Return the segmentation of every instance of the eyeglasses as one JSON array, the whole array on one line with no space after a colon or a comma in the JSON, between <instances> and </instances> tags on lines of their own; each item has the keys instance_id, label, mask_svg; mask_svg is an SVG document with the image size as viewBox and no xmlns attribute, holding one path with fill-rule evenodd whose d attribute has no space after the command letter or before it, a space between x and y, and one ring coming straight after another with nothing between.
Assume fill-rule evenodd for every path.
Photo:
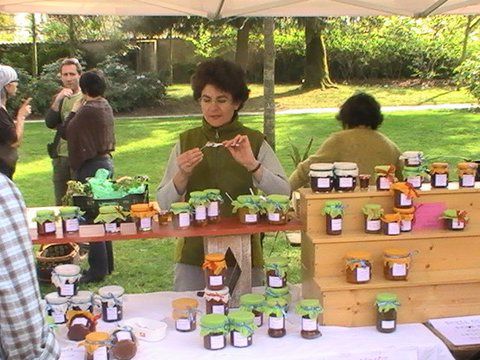
<instances>
[{"instance_id":1,"label":"eyeglasses","mask_svg":"<svg viewBox=\"0 0 480 360\"><path fill-rule=\"evenodd\" d=\"M224 106L232 103L232 99L225 97L219 97L215 99L211 98L207 96L201 96L198 101L199 101L200 104L204 106L209 106L213 104L217 104L219 106Z\"/></svg>"}]
</instances>

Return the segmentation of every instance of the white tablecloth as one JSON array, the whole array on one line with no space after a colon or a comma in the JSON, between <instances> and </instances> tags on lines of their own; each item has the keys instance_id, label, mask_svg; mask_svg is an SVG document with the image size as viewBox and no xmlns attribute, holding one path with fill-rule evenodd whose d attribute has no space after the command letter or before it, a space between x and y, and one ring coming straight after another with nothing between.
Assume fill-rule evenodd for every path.
<instances>
[{"instance_id":1,"label":"white tablecloth","mask_svg":"<svg viewBox=\"0 0 480 360\"><path fill-rule=\"evenodd\" d=\"M195 332L183 333L176 331L171 316L171 301L176 298L188 296L194 297L193 293L159 292L156 293L126 295L124 302L124 319L139 317L165 321L168 325L166 337L159 342L151 342L139 341L138 352L134 359L151 360L187 360L211 360L212 357L229 360L237 359L280 360L416 360L449 360L454 359L443 342L421 324L412 324L398 325L396 332L389 334L383 334L376 331L375 327L346 328L329 326L321 327L322 337L310 340L303 339L300 335L300 319L291 309L287 321L287 335L281 339L269 338L266 323L254 333L252 346L245 348L235 348L228 344L225 349L214 351L204 350L203 339L199 334L199 327ZM84 360L84 349L65 339L65 332L60 329L57 336L62 346L61 360ZM97 331L107 331L114 328L116 324L106 323L100 320L97 327ZM204 300L200 299L200 309L204 311Z\"/></svg>"}]
</instances>

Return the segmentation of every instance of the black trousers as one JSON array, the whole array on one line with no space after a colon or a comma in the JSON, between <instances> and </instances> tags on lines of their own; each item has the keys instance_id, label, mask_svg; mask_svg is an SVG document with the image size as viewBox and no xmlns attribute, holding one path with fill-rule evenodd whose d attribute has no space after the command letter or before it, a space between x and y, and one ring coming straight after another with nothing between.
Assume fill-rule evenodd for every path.
<instances>
[{"instance_id":1,"label":"black trousers","mask_svg":"<svg viewBox=\"0 0 480 360\"><path fill-rule=\"evenodd\" d=\"M10 179L12 180L14 172L15 172L15 167L10 167L12 166L7 165L7 163L0 159L0 173L4 174L6 176Z\"/></svg>"}]
</instances>

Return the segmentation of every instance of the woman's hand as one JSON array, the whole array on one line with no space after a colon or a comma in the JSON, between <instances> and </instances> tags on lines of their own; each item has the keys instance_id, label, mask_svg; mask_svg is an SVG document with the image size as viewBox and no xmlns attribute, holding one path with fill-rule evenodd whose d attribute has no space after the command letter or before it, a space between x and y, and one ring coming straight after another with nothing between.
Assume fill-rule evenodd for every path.
<instances>
[{"instance_id":1,"label":"woman's hand","mask_svg":"<svg viewBox=\"0 0 480 360\"><path fill-rule=\"evenodd\" d=\"M177 157L177 164L181 172L188 176L190 176L194 169L203 159L203 155L202 151L198 148L194 148L184 152Z\"/></svg>"},{"instance_id":2,"label":"woman's hand","mask_svg":"<svg viewBox=\"0 0 480 360\"><path fill-rule=\"evenodd\" d=\"M24 100L17 113L17 120L23 121L24 120L31 114L31 107L30 103L32 99L33 98L26 98L28 99Z\"/></svg>"},{"instance_id":3,"label":"woman's hand","mask_svg":"<svg viewBox=\"0 0 480 360\"><path fill-rule=\"evenodd\" d=\"M252 171L258 166L258 162L254 155L247 135L236 135L233 139L224 141L223 144L225 148L229 151L234 159L241 165L245 167L248 171Z\"/></svg>"}]
</instances>

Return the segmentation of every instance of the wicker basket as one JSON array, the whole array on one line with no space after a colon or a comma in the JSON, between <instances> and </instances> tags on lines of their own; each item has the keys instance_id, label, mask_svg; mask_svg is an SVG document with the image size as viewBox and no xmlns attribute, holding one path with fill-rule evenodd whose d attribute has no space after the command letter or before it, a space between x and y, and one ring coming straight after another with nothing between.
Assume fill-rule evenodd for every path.
<instances>
[{"instance_id":1,"label":"wicker basket","mask_svg":"<svg viewBox=\"0 0 480 360\"><path fill-rule=\"evenodd\" d=\"M75 243L67 243L63 244L52 244L42 245L36 255L36 265L38 278L40 282L49 283L51 282L51 273L55 266L63 264L77 264L80 262L79 245Z\"/></svg>"}]
</instances>

